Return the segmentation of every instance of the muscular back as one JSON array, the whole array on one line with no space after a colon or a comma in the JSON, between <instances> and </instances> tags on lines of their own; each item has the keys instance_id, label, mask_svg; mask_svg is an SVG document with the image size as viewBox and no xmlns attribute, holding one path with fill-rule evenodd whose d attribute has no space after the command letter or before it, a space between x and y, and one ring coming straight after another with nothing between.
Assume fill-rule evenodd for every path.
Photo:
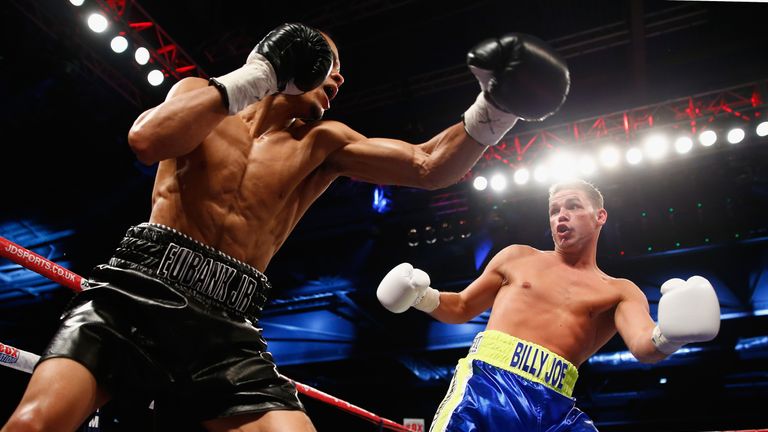
<instances>
[{"instance_id":1,"label":"muscular back","mask_svg":"<svg viewBox=\"0 0 768 432\"><path fill-rule=\"evenodd\" d=\"M246 262L263 271L305 211L337 176L323 165L327 155L342 144L332 138L332 123L296 124L285 130L252 138L247 124L237 115L224 120L189 154L160 162L154 187L150 221L171 226L221 251Z\"/></svg>"},{"instance_id":2,"label":"muscular back","mask_svg":"<svg viewBox=\"0 0 768 432\"><path fill-rule=\"evenodd\" d=\"M346 176L374 183L434 189L454 184L474 165L485 149L466 134L462 123L456 123L423 143L413 144L392 138L368 138L339 122L321 121L306 123L295 119L316 118L312 113L330 108L330 100L322 87L300 95L271 95L232 116L223 105L220 93L205 80L190 76L178 82L171 90L163 103L142 113L129 131L129 144L139 160L147 165L160 162L153 194L151 222L167 225L263 271L303 214L336 177ZM329 77L327 86L337 89L343 79L335 81Z\"/></svg>"},{"instance_id":3,"label":"muscular back","mask_svg":"<svg viewBox=\"0 0 768 432\"><path fill-rule=\"evenodd\" d=\"M624 285L618 280L608 276L597 269L578 269L567 265L553 252L544 252L529 248L529 252L517 259L504 261L495 269L502 276L504 281L495 298L487 328L504 332L542 345L563 356L578 366L616 334L614 319L615 308L623 296Z\"/></svg>"}]
</instances>

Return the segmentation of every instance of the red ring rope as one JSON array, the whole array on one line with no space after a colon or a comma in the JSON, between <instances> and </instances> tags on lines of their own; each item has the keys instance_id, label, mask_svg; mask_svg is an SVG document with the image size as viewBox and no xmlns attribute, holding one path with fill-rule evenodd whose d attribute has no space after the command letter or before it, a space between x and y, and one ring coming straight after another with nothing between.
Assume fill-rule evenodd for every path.
<instances>
[{"instance_id":1,"label":"red ring rope","mask_svg":"<svg viewBox=\"0 0 768 432\"><path fill-rule=\"evenodd\" d=\"M75 273L23 247L0 236L0 256L22 266L77 292L89 288L88 281ZM410 431L405 426L375 414L309 386L286 377L296 385L298 391L306 396L314 398L388 429L398 431ZM38 355L0 343L0 364L30 373L39 359Z\"/></svg>"},{"instance_id":2,"label":"red ring rope","mask_svg":"<svg viewBox=\"0 0 768 432\"><path fill-rule=\"evenodd\" d=\"M75 273L57 264L0 236L0 256L5 258L75 291L80 292L88 287L87 281Z\"/></svg>"}]
</instances>

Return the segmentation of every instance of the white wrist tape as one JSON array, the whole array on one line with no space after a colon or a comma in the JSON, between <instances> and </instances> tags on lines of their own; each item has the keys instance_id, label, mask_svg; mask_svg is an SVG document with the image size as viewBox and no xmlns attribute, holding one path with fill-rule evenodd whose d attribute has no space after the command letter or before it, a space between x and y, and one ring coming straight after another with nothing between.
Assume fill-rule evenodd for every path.
<instances>
[{"instance_id":1,"label":"white wrist tape","mask_svg":"<svg viewBox=\"0 0 768 432\"><path fill-rule=\"evenodd\" d=\"M277 80L275 71L267 59L260 54L252 52L243 66L227 74L211 79L224 87L227 98L229 115L233 115L250 105L262 99L266 96L277 92Z\"/></svg>"},{"instance_id":2,"label":"white wrist tape","mask_svg":"<svg viewBox=\"0 0 768 432\"><path fill-rule=\"evenodd\" d=\"M515 124L519 118L516 115L502 111L497 108L486 99L485 95L482 91L478 96L474 104L469 107L463 116L465 129L468 135L481 144L488 146L496 145Z\"/></svg>"},{"instance_id":3,"label":"white wrist tape","mask_svg":"<svg viewBox=\"0 0 768 432\"><path fill-rule=\"evenodd\" d=\"M427 288L423 295L417 298L412 306L416 309L427 313L431 313L433 311L439 306L440 302L440 296L439 291L430 287L431 288Z\"/></svg>"},{"instance_id":4,"label":"white wrist tape","mask_svg":"<svg viewBox=\"0 0 768 432\"><path fill-rule=\"evenodd\" d=\"M653 344L656 346L657 350L665 354L670 355L675 352L685 344L672 342L667 339L661 332L660 328L656 326L653 331L652 340Z\"/></svg>"}]
</instances>

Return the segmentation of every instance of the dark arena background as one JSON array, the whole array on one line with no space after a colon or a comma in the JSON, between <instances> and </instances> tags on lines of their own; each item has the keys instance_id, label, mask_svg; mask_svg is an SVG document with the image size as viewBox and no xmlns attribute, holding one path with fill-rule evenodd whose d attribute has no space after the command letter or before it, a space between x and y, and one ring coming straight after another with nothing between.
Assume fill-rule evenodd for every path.
<instances>
[{"instance_id":1,"label":"dark arena background","mask_svg":"<svg viewBox=\"0 0 768 432\"><path fill-rule=\"evenodd\" d=\"M552 249L547 216L547 186L562 176L575 175L593 182L605 195L608 218L598 249L598 265L609 275L633 280L647 295L655 320L660 284L668 278L702 275L712 281L722 307L721 330L714 341L689 345L661 363L648 365L635 362L618 336L582 366L574 396L601 431L706 431L768 428L768 53L768 3L753 2L602 0L499 0L220 1L80 0L5 0L0 6L0 103L3 137L0 158L0 235L82 275L108 258L128 226L147 220L155 168L139 164L127 143L127 131L139 113L161 102L172 85L185 76L215 77L240 66L257 41L278 23L298 21L326 30L338 43L345 82L326 117L342 121L364 134L422 142L458 120L477 95L478 85L464 63L467 51L480 40L510 32L531 33L550 43L569 63L572 85L568 100L559 112L542 123L518 123L498 146L490 149L461 182L437 192L376 185L345 178L337 181L313 206L265 272L276 289L260 324L283 374L391 420L423 419L426 428L446 391L454 366L487 322L488 312L463 325L444 325L415 310L394 316L381 307L374 294L379 280L393 266L406 260L428 272L438 290L459 291L478 276L492 255L513 242ZM0 259L0 342L34 353L42 352L72 291L7 260ZM318 431L377 431L379 426L311 398L303 398ZM0 423L4 423L20 399L30 375L0 367ZM119 407L105 406L100 421L82 427L90 431L152 419L149 409L135 410L137 418L121 417ZM102 13L108 28L98 34L88 27L91 13ZM118 55L109 46L114 36L123 35L128 48ZM142 45L151 61L139 66L133 52Z\"/></svg>"}]
</instances>

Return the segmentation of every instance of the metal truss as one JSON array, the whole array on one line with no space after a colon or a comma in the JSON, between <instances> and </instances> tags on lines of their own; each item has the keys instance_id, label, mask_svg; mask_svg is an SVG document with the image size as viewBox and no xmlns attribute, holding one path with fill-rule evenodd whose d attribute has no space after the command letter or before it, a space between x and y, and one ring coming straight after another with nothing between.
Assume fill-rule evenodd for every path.
<instances>
[{"instance_id":1,"label":"metal truss","mask_svg":"<svg viewBox=\"0 0 768 432\"><path fill-rule=\"evenodd\" d=\"M166 73L178 80L188 76L207 78L207 74L202 69L168 33L134 0L96 0L104 12L108 14L113 21L121 23L126 30L126 36L130 37L135 43L148 49L153 60L162 66Z\"/></svg>"},{"instance_id":2,"label":"metal truss","mask_svg":"<svg viewBox=\"0 0 768 432\"><path fill-rule=\"evenodd\" d=\"M650 131L669 130L693 135L707 128L720 128L728 122L721 120L730 119L735 123L750 124L753 120L766 116L768 107L766 101L768 81L762 80L733 87L594 117L544 128L509 134L500 144L488 150L475 169L499 162L515 168L534 158L543 151L562 146L581 146L608 142L618 145L631 145Z\"/></svg>"},{"instance_id":3,"label":"metal truss","mask_svg":"<svg viewBox=\"0 0 768 432\"><path fill-rule=\"evenodd\" d=\"M62 12L55 8L38 2L22 0L9 0L13 5L52 38L60 41L78 55L78 60L108 84L134 106L141 107L145 104L148 94L135 85L135 80L128 77L114 67L84 41L81 34L77 28L71 24L70 20L62 19Z\"/></svg>"},{"instance_id":4,"label":"metal truss","mask_svg":"<svg viewBox=\"0 0 768 432\"><path fill-rule=\"evenodd\" d=\"M152 90L136 85L136 78L119 69L92 45L81 28L73 23L77 17L71 6L65 3L54 5L22 0L9 0L13 5L48 35L64 44L76 54L79 61L109 85L133 105L142 108L157 97ZM208 77L202 69L168 34L161 26L157 23L134 0L95 0L98 5L114 24L122 26L121 34L130 39L135 44L147 48L151 56L151 61L159 65L167 76L171 76L177 80L189 76Z\"/></svg>"}]
</instances>

